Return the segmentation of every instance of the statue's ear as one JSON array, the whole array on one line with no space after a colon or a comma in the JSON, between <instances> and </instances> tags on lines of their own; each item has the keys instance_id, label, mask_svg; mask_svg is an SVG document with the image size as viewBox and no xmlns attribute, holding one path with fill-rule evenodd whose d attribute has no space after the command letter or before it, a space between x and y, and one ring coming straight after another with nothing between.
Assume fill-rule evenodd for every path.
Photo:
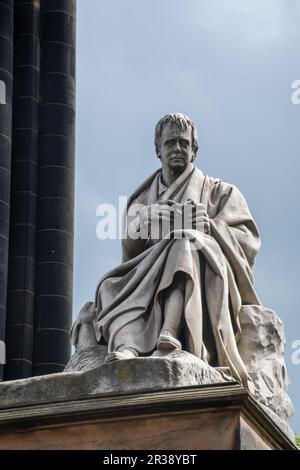
<instances>
[{"instance_id":1,"label":"statue's ear","mask_svg":"<svg viewBox=\"0 0 300 470\"><path fill-rule=\"evenodd\" d=\"M193 163L196 158L198 153L198 147L194 149L193 148L194 153L192 159L192 161Z\"/></svg>"},{"instance_id":2,"label":"statue's ear","mask_svg":"<svg viewBox=\"0 0 300 470\"><path fill-rule=\"evenodd\" d=\"M158 158L160 159L161 158L159 146L156 142L155 144L155 149L157 157Z\"/></svg>"}]
</instances>

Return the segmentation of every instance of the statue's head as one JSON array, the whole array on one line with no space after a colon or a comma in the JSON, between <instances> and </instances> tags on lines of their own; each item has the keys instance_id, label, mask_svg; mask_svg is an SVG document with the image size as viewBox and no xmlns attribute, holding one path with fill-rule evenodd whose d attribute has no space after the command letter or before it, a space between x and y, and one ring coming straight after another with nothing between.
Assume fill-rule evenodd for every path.
<instances>
[{"instance_id":1,"label":"statue's head","mask_svg":"<svg viewBox=\"0 0 300 470\"><path fill-rule=\"evenodd\" d=\"M155 147L158 158L160 158L164 165L164 161L173 166L180 166L180 155L184 160L183 165L194 161L198 150L198 138L196 128L192 120L187 116L181 113L170 113L160 119L157 124L155 130ZM178 154L178 158L176 158L176 154Z\"/></svg>"}]
</instances>

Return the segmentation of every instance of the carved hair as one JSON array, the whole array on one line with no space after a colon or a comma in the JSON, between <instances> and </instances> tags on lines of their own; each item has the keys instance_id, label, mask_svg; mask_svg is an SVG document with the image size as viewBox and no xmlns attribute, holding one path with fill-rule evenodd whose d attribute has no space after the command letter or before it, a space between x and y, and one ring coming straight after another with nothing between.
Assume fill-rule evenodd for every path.
<instances>
[{"instance_id":1,"label":"carved hair","mask_svg":"<svg viewBox=\"0 0 300 470\"><path fill-rule=\"evenodd\" d=\"M193 122L187 115L180 113L170 113L160 119L156 125L155 130L155 147L157 155L159 155L159 150L163 128L168 125L176 125L182 130L186 130L191 126L192 132L192 145L194 152L194 157L196 156L198 149L198 137L196 128Z\"/></svg>"}]
</instances>

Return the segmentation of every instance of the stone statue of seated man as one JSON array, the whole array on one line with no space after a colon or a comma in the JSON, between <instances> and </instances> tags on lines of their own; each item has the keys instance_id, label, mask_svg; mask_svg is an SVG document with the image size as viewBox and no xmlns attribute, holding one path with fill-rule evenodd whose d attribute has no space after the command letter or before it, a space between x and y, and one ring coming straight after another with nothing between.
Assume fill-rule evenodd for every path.
<instances>
[{"instance_id":1,"label":"stone statue of seated man","mask_svg":"<svg viewBox=\"0 0 300 470\"><path fill-rule=\"evenodd\" d=\"M267 310L262 306L253 286L252 268L260 245L259 233L243 196L235 186L205 175L194 164L198 148L197 130L191 119L182 113L167 114L157 123L155 131L155 149L162 167L149 177L130 197L124 219L123 259L121 264L105 275L97 285L95 301L87 304L81 311L72 329L72 339L77 350L96 344L105 346L105 363L143 356L166 356L175 351L187 351L213 367L228 367L233 377L250 390L257 377L259 366L258 361L254 366L249 358L249 349L254 333L258 331L258 343L265 331L256 329L253 318L261 319ZM251 322L252 334L243 337L242 324ZM265 316L267 324L276 324L272 313ZM286 378L282 377L282 382L286 388Z\"/></svg>"}]
</instances>

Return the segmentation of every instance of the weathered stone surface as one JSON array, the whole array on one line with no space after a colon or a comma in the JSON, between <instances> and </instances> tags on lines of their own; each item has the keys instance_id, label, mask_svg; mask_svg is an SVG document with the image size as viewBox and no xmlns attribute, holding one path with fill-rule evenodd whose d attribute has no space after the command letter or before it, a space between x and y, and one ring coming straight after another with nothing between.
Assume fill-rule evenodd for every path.
<instances>
[{"instance_id":1,"label":"weathered stone surface","mask_svg":"<svg viewBox=\"0 0 300 470\"><path fill-rule=\"evenodd\" d=\"M264 317L262 318L260 306L250 305L252 306L243 306L240 313L240 318L242 333L238 346L240 353L254 384L254 395L256 399L274 413L277 418L287 423L290 419L293 413L293 405L287 393L288 379L284 358L284 350L285 340L282 321L272 310L264 308Z\"/></svg>"},{"instance_id":2,"label":"weathered stone surface","mask_svg":"<svg viewBox=\"0 0 300 470\"><path fill-rule=\"evenodd\" d=\"M271 399L267 405L263 394L264 381L261 384L262 377L265 372L264 364L259 360L257 364L253 359L257 358L262 347L257 345L261 340L265 345L269 341L266 336L265 340L256 338L256 354L252 350L253 360L252 364L250 375L254 382L253 395L259 402L262 408L285 434L293 441L294 439L294 434L288 423L289 419L288 413L292 414L293 409L289 398L286 392L280 407L279 393L277 388L277 396L272 397L270 394L268 396L274 399L274 403L277 404L277 409L273 405ZM185 384L190 380L190 385L214 383L218 377L215 372L226 374L226 381L230 374L230 369L225 370L221 368L213 369L195 357L185 352L173 352L170 359L175 367L174 361L176 357L176 362L180 359L180 366L177 370L175 376L175 380L179 381L178 373ZM107 352L107 347L102 345L88 347L74 353L66 367L65 372L87 371L96 369L103 365ZM251 318L249 310L243 312L241 319L242 321L244 338L240 341L241 350L244 359L251 360L243 350L243 347L247 348L246 342L253 336L251 324L257 316ZM282 324L276 315L270 311L270 318L273 318L274 322L278 322L280 333L282 335ZM142 389L146 385L141 382L136 385L136 390ZM184 363L181 356L185 356L187 370L183 373ZM282 346L278 349L283 351L283 345L284 337L281 335ZM119 361L118 368L122 366L123 361ZM274 357L271 362L276 363ZM165 378L168 381L171 375ZM198 363L202 363L202 368ZM196 372L194 377L193 370ZM148 358L144 358L145 362ZM258 368L262 365L262 369ZM275 380L277 376L275 373Z\"/></svg>"},{"instance_id":3,"label":"weathered stone surface","mask_svg":"<svg viewBox=\"0 0 300 470\"><path fill-rule=\"evenodd\" d=\"M222 384L168 389L129 394L112 394L96 395L84 399L63 401L59 403L40 404L15 406L0 410L0 449L11 450L23 449L70 450L74 449L87 450L108 449L112 450L153 449L203 450L230 449L295 449L294 439L290 440L274 423L249 394L242 385L236 382L223 382Z\"/></svg>"},{"instance_id":4,"label":"weathered stone surface","mask_svg":"<svg viewBox=\"0 0 300 470\"><path fill-rule=\"evenodd\" d=\"M27 404L58 402L89 397L98 394L139 392L149 390L157 390L180 387L221 383L234 381L225 369L216 369L211 367L191 354L180 351L176 351L165 357L157 357L137 358L119 361L88 370L84 370L80 372L69 372L0 383L0 408L4 408ZM103 352L100 346L99 355Z\"/></svg>"}]
</instances>

